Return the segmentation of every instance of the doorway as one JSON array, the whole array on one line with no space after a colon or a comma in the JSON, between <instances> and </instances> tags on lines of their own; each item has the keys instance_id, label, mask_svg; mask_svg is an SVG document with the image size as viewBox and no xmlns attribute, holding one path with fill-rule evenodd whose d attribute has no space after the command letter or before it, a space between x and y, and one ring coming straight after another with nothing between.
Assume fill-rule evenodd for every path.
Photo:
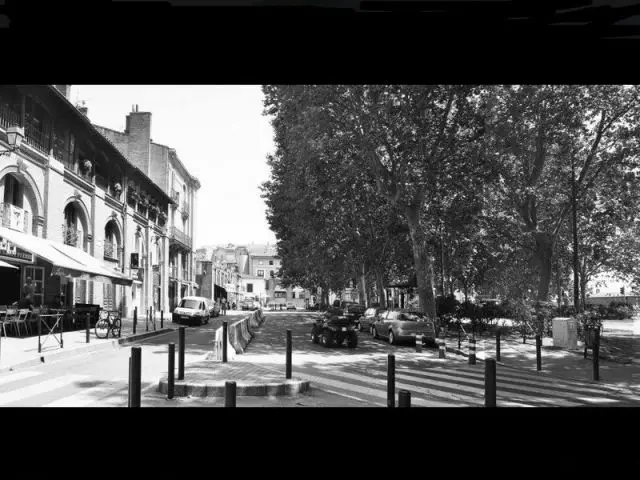
<instances>
[{"instance_id":1,"label":"doorway","mask_svg":"<svg viewBox=\"0 0 640 480\"><path fill-rule=\"evenodd\" d=\"M20 299L21 285L21 271L7 268L2 268L0 271L0 304L5 305L10 305L16 302Z\"/></svg>"}]
</instances>

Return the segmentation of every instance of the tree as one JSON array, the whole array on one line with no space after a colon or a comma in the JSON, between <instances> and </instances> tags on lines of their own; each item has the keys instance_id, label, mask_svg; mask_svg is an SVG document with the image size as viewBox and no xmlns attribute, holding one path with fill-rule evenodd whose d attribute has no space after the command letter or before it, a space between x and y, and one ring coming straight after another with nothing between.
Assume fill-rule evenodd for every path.
<instances>
[{"instance_id":1,"label":"tree","mask_svg":"<svg viewBox=\"0 0 640 480\"><path fill-rule=\"evenodd\" d=\"M490 144L488 149L502 166L500 179L501 193L519 217L518 227L521 238L527 235L534 244L530 265L537 272L537 300L547 300L552 271L554 244L570 210L570 166L572 158L576 166L577 202L584 191L588 191L607 169L621 162L635 147L627 144L637 130L639 102L636 87L612 86L503 86L495 87L490 98L492 120L488 125Z\"/></svg>"}]
</instances>

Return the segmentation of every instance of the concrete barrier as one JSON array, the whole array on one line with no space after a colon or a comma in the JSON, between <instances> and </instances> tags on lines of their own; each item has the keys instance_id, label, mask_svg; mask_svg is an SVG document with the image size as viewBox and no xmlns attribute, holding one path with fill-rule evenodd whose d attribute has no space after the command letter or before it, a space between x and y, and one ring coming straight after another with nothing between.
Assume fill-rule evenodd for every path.
<instances>
[{"instance_id":1,"label":"concrete barrier","mask_svg":"<svg viewBox=\"0 0 640 480\"><path fill-rule=\"evenodd\" d=\"M221 361L222 359L223 330L223 327L219 327L216 331L214 343L214 348L216 355L216 359ZM236 352L228 337L227 342L227 360L229 361L234 359L236 355ZM228 331L232 329L229 328Z\"/></svg>"}]
</instances>

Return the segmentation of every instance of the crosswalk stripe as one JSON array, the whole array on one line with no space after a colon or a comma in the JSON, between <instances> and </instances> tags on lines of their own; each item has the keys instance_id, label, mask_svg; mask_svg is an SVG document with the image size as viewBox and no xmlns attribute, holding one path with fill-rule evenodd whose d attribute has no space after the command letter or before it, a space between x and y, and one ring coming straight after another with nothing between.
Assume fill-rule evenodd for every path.
<instances>
[{"instance_id":1,"label":"crosswalk stripe","mask_svg":"<svg viewBox=\"0 0 640 480\"><path fill-rule=\"evenodd\" d=\"M70 383L83 380L88 378L88 375L77 375L73 374L59 377L55 379L37 383L18 389L3 393L0 393L0 405L5 405L14 402L32 397L52 391L61 388L68 386Z\"/></svg>"},{"instance_id":2,"label":"crosswalk stripe","mask_svg":"<svg viewBox=\"0 0 640 480\"><path fill-rule=\"evenodd\" d=\"M501 393L510 395L514 393L532 393L542 395L542 398L564 398L574 400L578 399L584 402L594 403L605 396L599 392L597 398L592 398L585 396L577 398L576 393L566 392L544 388L539 388L527 386L517 383L511 383L507 381L502 381L498 376L497 381L497 390L499 397ZM484 380L477 380L464 378L465 379L458 379L468 383L482 385L478 388L472 387L466 387L466 388L477 393L484 394ZM421 376L426 377L432 377L450 379L455 382L456 378L446 375L421 372ZM451 384L434 380L430 380L429 383L435 386L447 387ZM569 402L576 406L585 405L579 403Z\"/></svg>"},{"instance_id":3,"label":"crosswalk stripe","mask_svg":"<svg viewBox=\"0 0 640 480\"><path fill-rule=\"evenodd\" d=\"M23 371L19 372L5 376L0 377L0 385L11 383L16 381L34 377L42 374L41 372L29 371Z\"/></svg>"},{"instance_id":4,"label":"crosswalk stripe","mask_svg":"<svg viewBox=\"0 0 640 480\"><path fill-rule=\"evenodd\" d=\"M343 390L349 392L353 392L374 397L382 400L374 402L382 406L386 406L386 391L375 389L354 384L335 380L325 377L319 377L303 373L304 377L312 382L312 384L327 385L333 388ZM430 400L428 401L418 398L412 398L411 402L413 406L435 407L449 407L456 406L449 403Z\"/></svg>"},{"instance_id":5,"label":"crosswalk stripe","mask_svg":"<svg viewBox=\"0 0 640 480\"><path fill-rule=\"evenodd\" d=\"M509 388L510 384L515 384L517 387L530 385L536 387L542 387L547 390L549 394L553 393L557 390L567 393L582 394L609 395L613 393L606 390L600 390L589 388L581 388L561 383L552 383L548 377L541 377L540 379L534 380L529 377L520 378L519 376L512 378L500 371L497 375L497 384ZM442 378L448 378L452 377L459 381L464 381L484 385L484 372L469 372L462 370L449 371L439 370L425 370L423 371L412 371L410 374L429 378L433 377Z\"/></svg>"},{"instance_id":6,"label":"crosswalk stripe","mask_svg":"<svg viewBox=\"0 0 640 480\"><path fill-rule=\"evenodd\" d=\"M107 385L102 385L91 388L84 388L79 392L42 405L44 407L84 407L96 402L113 390L113 384L109 384Z\"/></svg>"},{"instance_id":7,"label":"crosswalk stripe","mask_svg":"<svg viewBox=\"0 0 640 480\"><path fill-rule=\"evenodd\" d=\"M423 394L429 397L438 397L449 400L456 400L469 403L482 403L481 399L465 397L459 394L418 387L418 385L396 382L396 390L405 389ZM327 372L327 376L335 375L338 378L345 379L349 379L371 385L371 384L378 385L382 391L386 391L387 381L369 376L355 374L343 371L335 372ZM396 380L401 377L396 373ZM410 377L403 379L416 380ZM451 406L450 404L442 403L442 405ZM353 385L352 382L347 385Z\"/></svg>"}]
</instances>

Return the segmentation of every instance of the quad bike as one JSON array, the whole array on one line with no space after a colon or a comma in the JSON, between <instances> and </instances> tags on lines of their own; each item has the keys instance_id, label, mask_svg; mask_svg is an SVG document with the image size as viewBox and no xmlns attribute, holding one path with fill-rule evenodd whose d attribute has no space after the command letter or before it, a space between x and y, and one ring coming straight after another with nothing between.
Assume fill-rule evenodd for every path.
<instances>
[{"instance_id":1,"label":"quad bike","mask_svg":"<svg viewBox=\"0 0 640 480\"><path fill-rule=\"evenodd\" d=\"M355 321L351 318L343 315L338 315L334 312L327 312L324 316L320 318L313 324L311 336L313 343L320 343L326 347L339 346L345 341L348 348L353 349L357 347L358 340Z\"/></svg>"}]
</instances>

